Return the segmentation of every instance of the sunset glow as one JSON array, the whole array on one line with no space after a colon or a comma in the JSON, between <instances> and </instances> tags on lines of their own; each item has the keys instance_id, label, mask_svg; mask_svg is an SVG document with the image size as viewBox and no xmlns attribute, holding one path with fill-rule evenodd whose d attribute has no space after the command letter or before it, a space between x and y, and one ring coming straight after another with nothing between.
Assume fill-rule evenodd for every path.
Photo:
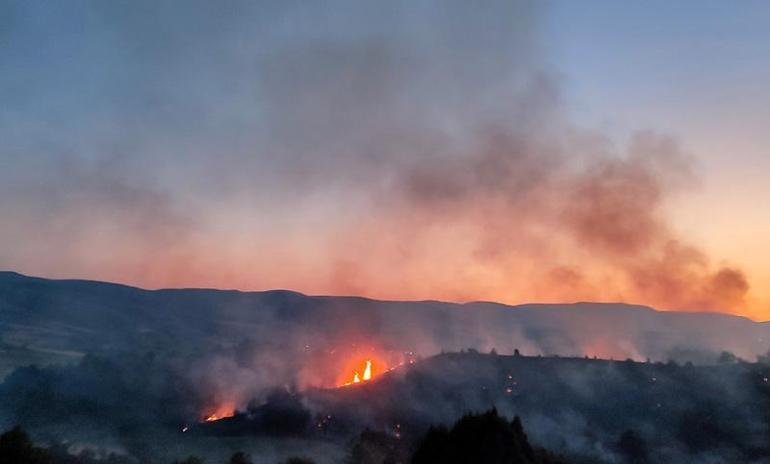
<instances>
[{"instance_id":1,"label":"sunset glow","mask_svg":"<svg viewBox=\"0 0 770 464\"><path fill-rule=\"evenodd\" d=\"M81 278L118 282L148 288L187 287L232 288L246 291L285 288L309 294L350 294L383 299L491 300L512 304L533 302L620 301L651 305L663 310L717 311L770 320L770 213L761 204L770 196L766 92L760 92L770 67L762 64L766 32L758 14L713 24L702 17L690 25L710 37L736 37L715 47L686 34L674 18L691 17L686 6L661 4L657 21L648 21L643 4L625 8L609 3L598 9L611 29L594 28L595 18L569 1L545 5L500 5L506 15L457 6L471 40L458 45L455 35L419 26L432 9L386 19L360 5L330 16L317 4L304 11L297 5L248 6L224 29L191 40L187 32L221 11L180 19L179 29L143 24L148 33L114 34L105 25L132 31L131 15L116 6L94 13L104 28L79 28L71 10L43 17L20 7L18 24L3 43L22 51L8 55L10 72L0 73L8 117L0 127L0 217L9 218L0 229L0 268L50 278ZM277 23L256 28L254 20L273 16L299 18L290 35ZM697 57L714 53L706 73ZM117 69L133 69L137 74L116 78ZM650 70L672 69L670 80ZM216 65L193 57L212 57Z\"/></svg>"}]
</instances>

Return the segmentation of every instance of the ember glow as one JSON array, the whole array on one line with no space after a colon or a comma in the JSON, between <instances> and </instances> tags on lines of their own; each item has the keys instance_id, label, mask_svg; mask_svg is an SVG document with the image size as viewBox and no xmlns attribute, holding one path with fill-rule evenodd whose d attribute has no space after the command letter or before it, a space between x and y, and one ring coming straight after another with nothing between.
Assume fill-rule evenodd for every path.
<instances>
[{"instance_id":1,"label":"ember glow","mask_svg":"<svg viewBox=\"0 0 770 464\"><path fill-rule=\"evenodd\" d=\"M227 402L219 405L212 410L204 414L203 418L203 422L212 422L220 420L228 417L232 417L235 413L235 404Z\"/></svg>"},{"instance_id":2,"label":"ember glow","mask_svg":"<svg viewBox=\"0 0 770 464\"><path fill-rule=\"evenodd\" d=\"M341 386L347 386L371 380L373 375L372 372L372 359L366 359L363 364L363 368L361 371L357 370L355 371L351 380L345 383ZM359 373L362 372L362 374Z\"/></svg>"}]
</instances>

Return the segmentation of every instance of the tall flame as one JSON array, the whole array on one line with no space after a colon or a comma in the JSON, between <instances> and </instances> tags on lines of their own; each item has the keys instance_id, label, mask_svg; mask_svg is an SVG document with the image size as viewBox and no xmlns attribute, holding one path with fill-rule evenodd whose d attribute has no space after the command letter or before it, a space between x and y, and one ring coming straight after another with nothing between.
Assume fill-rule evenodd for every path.
<instances>
[{"instance_id":1,"label":"tall flame","mask_svg":"<svg viewBox=\"0 0 770 464\"><path fill-rule=\"evenodd\" d=\"M365 361L365 366L363 370L363 374L360 374L358 370L354 371L353 379L343 384L343 386L347 386L353 384L364 382L371 380L372 376L372 362L370 358Z\"/></svg>"}]
</instances>

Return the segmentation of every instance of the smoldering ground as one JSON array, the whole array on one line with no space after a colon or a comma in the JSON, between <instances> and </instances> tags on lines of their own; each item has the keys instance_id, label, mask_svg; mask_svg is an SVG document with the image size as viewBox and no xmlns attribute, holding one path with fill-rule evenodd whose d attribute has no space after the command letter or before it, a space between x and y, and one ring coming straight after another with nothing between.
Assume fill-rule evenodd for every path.
<instances>
[{"instance_id":1,"label":"smoldering ground","mask_svg":"<svg viewBox=\"0 0 770 464\"><path fill-rule=\"evenodd\" d=\"M520 415L533 442L565 455L572 462L763 462L770 453L767 442L768 365L741 363L726 359L719 365L702 366L550 357L532 357L469 352L442 354L385 374L370 383L331 390L285 391L258 399L233 418L209 424L185 421L193 410L207 404L196 385L178 374L179 366L162 359L89 359L79 367L16 371L0 388L3 404L3 421L21 421L41 441L65 439L79 447L88 446L116 448L144 462L165 462L177 456L195 452L220 461L237 449L247 449L262 464L297 453L299 445L304 454L323 462L339 462L347 453L348 445L365 427L390 437L397 433L406 448L414 447L431 424L451 424L464 413L495 408L507 416ZM623 436L633 434L636 445L629 448ZM286 415L287 407L303 414ZM186 433L178 429L183 423L190 428Z\"/></svg>"}]
</instances>

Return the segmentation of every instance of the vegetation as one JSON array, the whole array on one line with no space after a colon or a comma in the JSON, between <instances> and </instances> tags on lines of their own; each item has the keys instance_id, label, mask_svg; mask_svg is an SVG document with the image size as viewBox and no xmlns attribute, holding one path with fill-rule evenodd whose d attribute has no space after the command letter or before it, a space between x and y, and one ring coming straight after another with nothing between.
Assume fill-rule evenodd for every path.
<instances>
[{"instance_id":1,"label":"vegetation","mask_svg":"<svg viewBox=\"0 0 770 464\"><path fill-rule=\"evenodd\" d=\"M314 464L314 461L311 460L307 458L299 457L292 457L287 460L284 464Z\"/></svg>"},{"instance_id":2,"label":"vegetation","mask_svg":"<svg viewBox=\"0 0 770 464\"><path fill-rule=\"evenodd\" d=\"M497 410L493 409L485 413L476 415L470 414L463 417L450 429L442 427L431 428L415 452L411 464L431 464L435 463L452 464L470 463L487 464L561 464L564 460L540 448L534 447L530 444L518 415L510 422L498 415Z\"/></svg>"},{"instance_id":3,"label":"vegetation","mask_svg":"<svg viewBox=\"0 0 770 464\"><path fill-rule=\"evenodd\" d=\"M243 452L240 451L235 453L230 457L229 464L252 464L252 462L247 454Z\"/></svg>"},{"instance_id":4,"label":"vegetation","mask_svg":"<svg viewBox=\"0 0 770 464\"><path fill-rule=\"evenodd\" d=\"M423 456L430 452L462 456L476 437L490 439L493 446L484 445L482 451L510 462L550 462L551 455L528 452L529 439L563 454L569 462L608 462L624 464L663 462L696 462L715 456L725 462L767 462L770 452L766 432L770 427L770 369L766 363L749 363L725 354L723 363L708 365L623 361L485 354L470 350L464 354L446 353L408 367L403 376L393 376L357 389L292 392L280 390L267 395L265 402L256 402L231 418L206 424L191 423L189 432L181 435L179 423L198 413L196 395L178 381L182 377L160 357L130 356L103 358L88 356L78 366L19 369L0 385L0 402L7 423L18 423L35 436L43 434L76 441L77 432L52 434L45 429L75 418L79 428L119 436L125 455L79 451L73 454L71 446L47 442L45 448L35 446L19 427L0 435L0 464L48 464L136 463L170 464L174 460L161 450L164 440L194 440L197 435L217 443L216 437L255 437L326 442L342 453L346 444L348 464L393 464L413 462L430 462ZM451 428L429 428L469 410L482 411L494 405L500 413L520 415L528 425L528 436L518 432L520 422L494 419L491 413L465 417ZM219 459L205 464L247 464L260 459L227 448L213 450ZM195 464L203 461L195 457L185 458L181 451L176 464ZM307 460L299 456L280 464L307 464ZM379 416L360 413L372 409L374 397ZM165 439L152 441L161 432ZM399 431L388 428L399 423Z\"/></svg>"},{"instance_id":5,"label":"vegetation","mask_svg":"<svg viewBox=\"0 0 770 464\"><path fill-rule=\"evenodd\" d=\"M499 415L496 409L480 414L466 414L450 429L442 426L431 427L423 437L414 442L405 441L397 434L391 434L365 429L351 444L346 464L452 464L456 463L493 464L563 464L565 461L541 448L531 445L518 417L510 421Z\"/></svg>"},{"instance_id":6,"label":"vegetation","mask_svg":"<svg viewBox=\"0 0 770 464\"><path fill-rule=\"evenodd\" d=\"M21 427L17 426L0 435L0 464L134 464L134 459L112 453L97 458L93 452L86 450L76 455L69 452L68 447L61 445L56 445L46 448L35 446L26 432Z\"/></svg>"},{"instance_id":7,"label":"vegetation","mask_svg":"<svg viewBox=\"0 0 770 464\"><path fill-rule=\"evenodd\" d=\"M18 426L0 436L0 464L46 464L52 461L45 450L33 446L27 434Z\"/></svg>"}]
</instances>

